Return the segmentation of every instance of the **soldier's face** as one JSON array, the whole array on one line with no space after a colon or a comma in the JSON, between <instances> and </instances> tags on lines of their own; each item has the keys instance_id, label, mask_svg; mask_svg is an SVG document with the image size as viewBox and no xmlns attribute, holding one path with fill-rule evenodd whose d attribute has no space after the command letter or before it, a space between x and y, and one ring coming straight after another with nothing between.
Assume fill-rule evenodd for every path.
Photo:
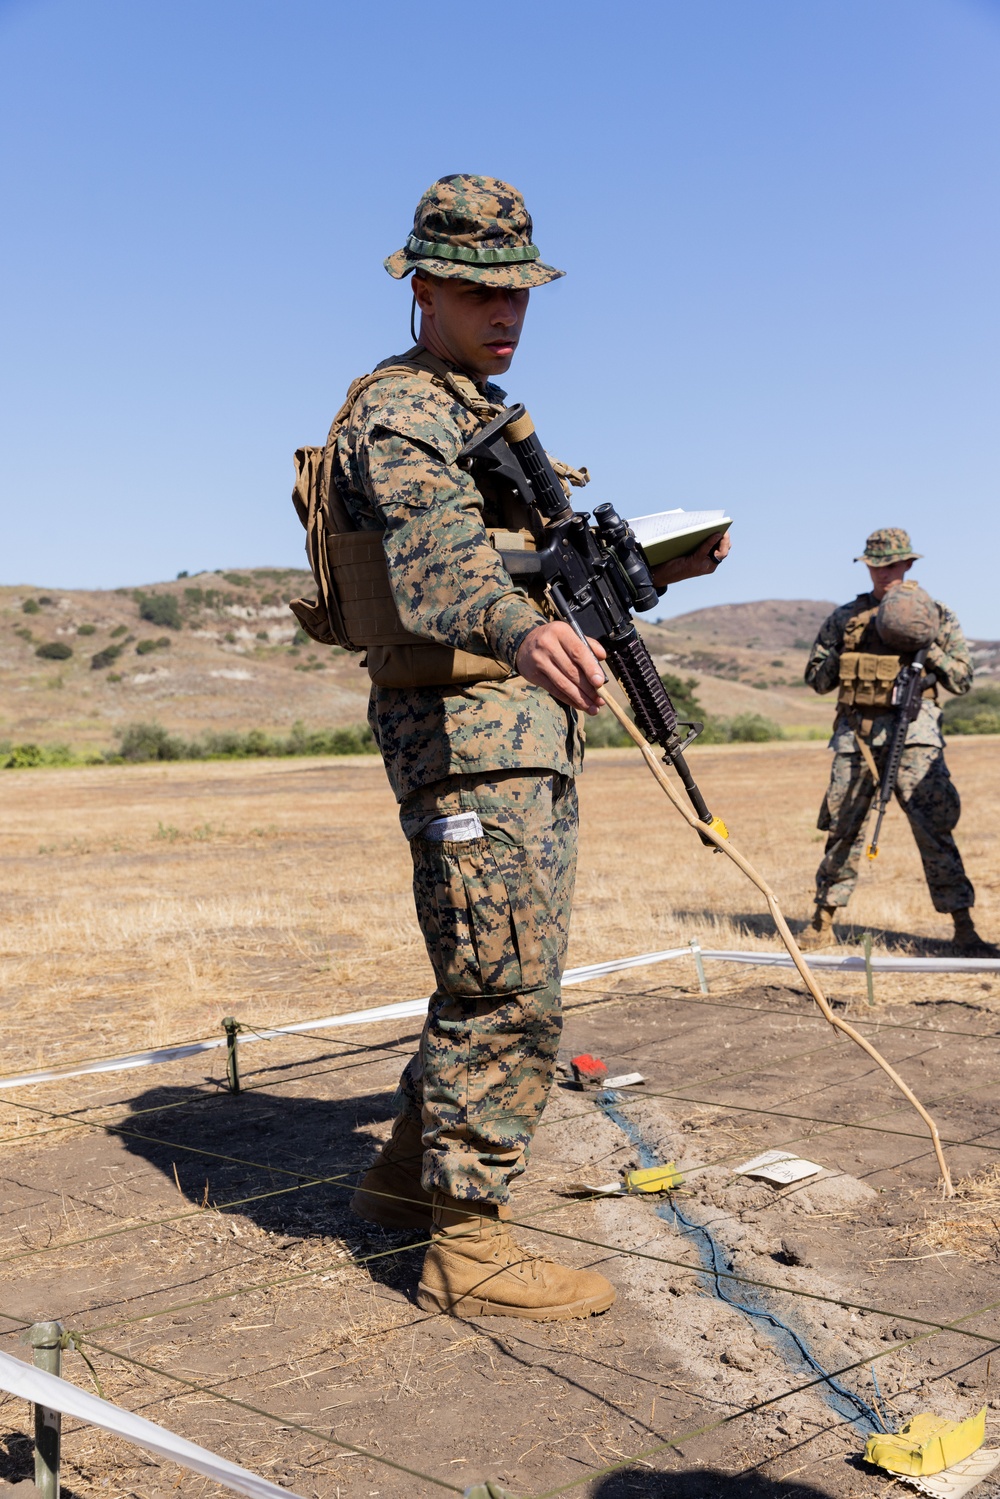
<instances>
[{"instance_id":1,"label":"soldier's face","mask_svg":"<svg viewBox=\"0 0 1000 1499\"><path fill-rule=\"evenodd\" d=\"M868 564L868 568L872 584L872 590L876 599L880 601L892 586L900 582L912 566L912 558L879 567Z\"/></svg>"},{"instance_id":2,"label":"soldier's face","mask_svg":"<svg viewBox=\"0 0 1000 1499\"><path fill-rule=\"evenodd\" d=\"M472 281L431 277L414 277L412 285L421 313L421 342L433 353L449 359L474 376L488 378L502 373L509 368L520 338L529 299L529 289L503 289Z\"/></svg>"}]
</instances>

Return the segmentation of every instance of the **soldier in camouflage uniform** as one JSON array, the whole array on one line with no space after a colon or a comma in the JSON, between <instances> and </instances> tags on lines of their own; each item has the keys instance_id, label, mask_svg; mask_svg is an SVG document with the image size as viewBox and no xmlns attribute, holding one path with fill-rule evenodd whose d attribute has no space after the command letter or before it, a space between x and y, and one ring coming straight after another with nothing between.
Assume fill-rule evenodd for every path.
<instances>
[{"instance_id":1,"label":"soldier in camouflage uniform","mask_svg":"<svg viewBox=\"0 0 1000 1499\"><path fill-rule=\"evenodd\" d=\"M891 673L912 655L896 656L879 636L875 612L891 588L898 588L916 557L906 530L886 527L870 535L861 558L868 566L873 589L838 609L824 622L810 653L804 679L820 694L841 687L831 746L834 756L830 782L817 825L828 834L824 856L816 875L816 912L799 943L813 949L832 941L835 914L845 907L856 884L865 838L865 824L878 787L863 749L866 745L877 767L893 733L894 715L887 701L891 693ZM919 712L908 728L895 794L908 819L918 847L935 910L953 915L955 949L964 953L987 951L974 928L971 912L975 897L952 833L960 815L960 799L945 763L936 688L923 696ZM957 618L944 604L936 603L939 626L926 655L925 669L939 686L956 695L968 692L972 679L971 657ZM859 707L843 665L849 651L862 654L850 658L854 672L857 659L869 659L871 680L882 676L871 656L892 661L881 696L868 690L875 703Z\"/></svg>"},{"instance_id":2,"label":"soldier in camouflage uniform","mask_svg":"<svg viewBox=\"0 0 1000 1499\"><path fill-rule=\"evenodd\" d=\"M601 646L587 650L568 625L547 617L543 600L514 586L497 550L525 521L455 463L460 450L506 399L489 378L508 368L520 335L530 290L564 274L540 261L521 194L495 179L460 174L435 183L421 199L407 245L384 263L393 277L409 276L422 321L417 347L385 364L390 373L362 391L337 433L330 474L353 527L381 533L392 595L402 628L429 645L399 648L391 661L368 651L373 684L370 716L413 858L415 904L437 983L418 1052L403 1071L393 1132L351 1203L358 1215L390 1227L433 1229L419 1289L420 1305L464 1315L486 1312L534 1318L582 1316L610 1307L615 1292L603 1276L554 1264L516 1246L507 1228L509 1183L524 1171L530 1143L551 1085L561 1026L560 993L575 869L577 812L574 778L583 760L578 714L598 712ZM728 538L714 537L695 554L658 571L657 584L711 571L728 549ZM443 649L454 671L435 677L427 651Z\"/></svg>"}]
</instances>

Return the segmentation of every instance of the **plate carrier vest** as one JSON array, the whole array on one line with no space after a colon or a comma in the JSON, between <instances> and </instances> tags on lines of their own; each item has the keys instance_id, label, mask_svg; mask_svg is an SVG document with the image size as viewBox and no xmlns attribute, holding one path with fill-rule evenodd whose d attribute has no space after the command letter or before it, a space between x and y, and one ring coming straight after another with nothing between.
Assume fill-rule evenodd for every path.
<instances>
[{"instance_id":1,"label":"plate carrier vest","mask_svg":"<svg viewBox=\"0 0 1000 1499\"><path fill-rule=\"evenodd\" d=\"M317 599L295 599L289 605L305 632L316 642L366 654L363 662L374 684L386 687L464 686L483 681L503 681L513 674L507 663L437 643L406 630L401 622L390 583L381 529L358 530L332 478L337 438L350 421L358 398L378 381L400 375L418 377L443 390L486 424L503 409L487 401L471 380L418 346L353 382L331 426L325 446L300 448L295 453L296 481L291 498L306 532L306 552L318 589ZM500 552L535 550L536 536L529 510L512 488L489 477L474 479L484 501L484 519L490 544ZM562 483L586 484L588 473L554 461L553 466ZM547 618L553 616L539 581L525 590Z\"/></svg>"}]
</instances>

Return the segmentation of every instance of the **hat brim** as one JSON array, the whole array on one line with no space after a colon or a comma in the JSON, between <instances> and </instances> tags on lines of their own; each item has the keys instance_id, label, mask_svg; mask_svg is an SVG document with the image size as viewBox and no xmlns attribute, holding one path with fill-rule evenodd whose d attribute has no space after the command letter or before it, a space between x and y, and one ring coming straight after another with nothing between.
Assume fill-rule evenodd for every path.
<instances>
[{"instance_id":1,"label":"hat brim","mask_svg":"<svg viewBox=\"0 0 1000 1499\"><path fill-rule=\"evenodd\" d=\"M863 562L867 565L875 567L890 566L897 562L915 560L919 560L925 555L912 552L908 552L904 554L895 554L889 557L874 557L864 553L854 559L855 562Z\"/></svg>"},{"instance_id":2,"label":"hat brim","mask_svg":"<svg viewBox=\"0 0 1000 1499\"><path fill-rule=\"evenodd\" d=\"M384 266L391 276L399 280L416 270L423 270L429 275L447 279L459 279L479 282L496 288L513 289L538 287L564 276L565 272L539 261L484 265L477 265L440 258L417 258L403 248L384 261Z\"/></svg>"}]
</instances>

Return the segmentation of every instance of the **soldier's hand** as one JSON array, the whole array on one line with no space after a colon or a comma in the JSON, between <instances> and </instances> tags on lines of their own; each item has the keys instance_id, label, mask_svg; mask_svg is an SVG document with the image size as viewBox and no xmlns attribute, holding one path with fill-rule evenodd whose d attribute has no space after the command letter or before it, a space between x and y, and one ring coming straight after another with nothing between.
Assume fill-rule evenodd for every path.
<instances>
[{"instance_id":1,"label":"soldier's hand","mask_svg":"<svg viewBox=\"0 0 1000 1499\"><path fill-rule=\"evenodd\" d=\"M661 587L689 578L712 573L730 551L731 542L729 532L717 532L707 538L691 553L668 561L651 570L654 585Z\"/></svg>"},{"instance_id":2,"label":"soldier's hand","mask_svg":"<svg viewBox=\"0 0 1000 1499\"><path fill-rule=\"evenodd\" d=\"M549 691L557 700L593 715L599 711L602 703L596 690L605 683L605 674L597 663L605 658L605 651L597 641L589 639L587 648L569 625L562 621L552 621L532 630L521 644L516 657L516 670L528 681Z\"/></svg>"}]
</instances>

